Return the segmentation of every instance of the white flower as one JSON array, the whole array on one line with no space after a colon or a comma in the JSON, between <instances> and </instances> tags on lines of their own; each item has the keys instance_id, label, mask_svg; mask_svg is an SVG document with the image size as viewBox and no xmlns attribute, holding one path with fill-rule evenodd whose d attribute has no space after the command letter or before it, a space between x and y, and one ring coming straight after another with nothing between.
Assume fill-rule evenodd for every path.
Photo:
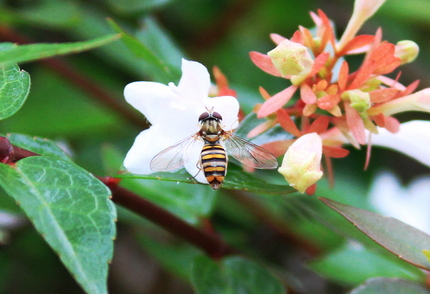
<instances>
[{"instance_id":1,"label":"white flower","mask_svg":"<svg viewBox=\"0 0 430 294\"><path fill-rule=\"evenodd\" d=\"M430 121L415 120L400 124L400 130L396 133L392 133L382 128L378 128L378 135L372 135L372 146L375 145L392 149L405 154L413 158L430 167L430 151L429 147L430 143Z\"/></svg>"},{"instance_id":2,"label":"white flower","mask_svg":"<svg viewBox=\"0 0 430 294\"><path fill-rule=\"evenodd\" d=\"M231 96L209 98L208 94L211 86L209 73L201 63L182 59L182 77L177 87L171 82L168 86L160 83L143 81L129 83L124 90L124 94L126 101L142 113L151 124L150 128L141 132L136 138L124 161L124 166L129 172L137 174L149 174L153 172L150 168L150 163L153 157L161 151L185 138L189 137L199 131L198 119L201 114L209 110L217 111L222 117L223 130L229 131L237 126L239 106L237 99ZM198 141L194 146L190 157L185 166L186 170L200 182L208 183L198 166L201 150L203 146L203 141Z\"/></svg>"},{"instance_id":3,"label":"white flower","mask_svg":"<svg viewBox=\"0 0 430 294\"><path fill-rule=\"evenodd\" d=\"M407 187L402 186L396 176L389 172L383 172L378 175L372 184L369 194L370 203L383 215L390 216L395 218L427 233L430 234L430 177L422 177L414 181Z\"/></svg>"}]
</instances>

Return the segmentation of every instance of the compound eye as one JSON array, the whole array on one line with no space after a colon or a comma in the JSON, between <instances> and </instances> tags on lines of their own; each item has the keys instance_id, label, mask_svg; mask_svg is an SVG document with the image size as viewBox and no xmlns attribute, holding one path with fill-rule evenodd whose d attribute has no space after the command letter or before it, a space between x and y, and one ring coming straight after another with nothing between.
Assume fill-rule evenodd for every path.
<instances>
[{"instance_id":1,"label":"compound eye","mask_svg":"<svg viewBox=\"0 0 430 294\"><path fill-rule=\"evenodd\" d=\"M222 120L222 116L217 112L213 112L212 115L213 117L219 120Z\"/></svg>"},{"instance_id":2,"label":"compound eye","mask_svg":"<svg viewBox=\"0 0 430 294\"><path fill-rule=\"evenodd\" d=\"M208 112L205 112L200 115L198 120L199 122L205 120L209 118L210 116Z\"/></svg>"}]
</instances>

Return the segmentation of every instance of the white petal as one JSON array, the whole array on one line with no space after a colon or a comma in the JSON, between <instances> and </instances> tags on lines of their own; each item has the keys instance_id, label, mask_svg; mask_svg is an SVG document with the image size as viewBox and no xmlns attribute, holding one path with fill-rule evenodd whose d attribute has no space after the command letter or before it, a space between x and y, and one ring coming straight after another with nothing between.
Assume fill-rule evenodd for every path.
<instances>
[{"instance_id":1,"label":"white petal","mask_svg":"<svg viewBox=\"0 0 430 294\"><path fill-rule=\"evenodd\" d=\"M430 199L428 196L430 193L430 177L424 177L416 180L406 188L402 187L396 176L389 172L383 172L376 176L371 188L369 195L370 202L381 214L393 217L398 219L425 232L430 234Z\"/></svg>"},{"instance_id":2,"label":"white petal","mask_svg":"<svg viewBox=\"0 0 430 294\"><path fill-rule=\"evenodd\" d=\"M239 105L238 101L235 97L229 96L221 96L223 97L208 98L204 99L205 107L210 110L213 109L213 111L218 112L222 117L222 125L224 130L228 131L234 129L238 126L238 119Z\"/></svg>"},{"instance_id":3,"label":"white petal","mask_svg":"<svg viewBox=\"0 0 430 294\"><path fill-rule=\"evenodd\" d=\"M151 124L161 123L167 119L172 117L172 110L166 107L175 100L176 96L169 87L160 83L152 82L141 81L137 82L134 82L127 85L124 90L124 96L127 102L143 114Z\"/></svg>"},{"instance_id":4,"label":"white petal","mask_svg":"<svg viewBox=\"0 0 430 294\"><path fill-rule=\"evenodd\" d=\"M372 145L376 145L396 150L409 156L430 167L430 148L428 147L430 144L430 121L420 121L416 120L400 124L400 131L396 133L391 133L384 129L378 129L379 133L378 135L372 135Z\"/></svg>"},{"instance_id":5,"label":"white petal","mask_svg":"<svg viewBox=\"0 0 430 294\"><path fill-rule=\"evenodd\" d=\"M123 165L129 172L137 174L149 174L154 172L150 168L150 162L154 156L164 149L173 145L183 139L183 137L174 133L166 133L160 125L153 125L147 130L143 131L137 136L133 145L125 157Z\"/></svg>"},{"instance_id":6,"label":"white petal","mask_svg":"<svg viewBox=\"0 0 430 294\"><path fill-rule=\"evenodd\" d=\"M182 58L182 76L178 86L178 90L183 98L184 99L191 101L195 103L202 103L202 99L208 96L209 91L210 87L210 77L206 67L199 63L194 61L189 61Z\"/></svg>"}]
</instances>

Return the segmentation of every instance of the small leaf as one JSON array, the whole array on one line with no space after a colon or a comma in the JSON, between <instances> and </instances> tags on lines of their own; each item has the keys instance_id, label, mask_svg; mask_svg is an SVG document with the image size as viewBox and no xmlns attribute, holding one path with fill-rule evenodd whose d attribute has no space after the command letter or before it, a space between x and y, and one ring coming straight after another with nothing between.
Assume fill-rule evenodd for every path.
<instances>
[{"instance_id":1,"label":"small leaf","mask_svg":"<svg viewBox=\"0 0 430 294\"><path fill-rule=\"evenodd\" d=\"M116 216L115 208L109 199L110 193L109 189L85 170L69 162L47 157L36 156L23 159L13 165L0 164L0 184L19 204L38 230L49 244L59 255L61 260L85 291L92 294L107 293L107 285L108 263L113 253L113 239L115 235L114 220Z\"/></svg>"},{"instance_id":2,"label":"small leaf","mask_svg":"<svg viewBox=\"0 0 430 294\"><path fill-rule=\"evenodd\" d=\"M53 157L64 160L69 161L71 160L70 157L66 155L62 149L58 147L55 143L47 139L30 136L25 135L21 134L7 134L6 136L12 144L18 147L23 148L38 154Z\"/></svg>"},{"instance_id":3,"label":"small leaf","mask_svg":"<svg viewBox=\"0 0 430 294\"><path fill-rule=\"evenodd\" d=\"M13 115L21 108L25 101L29 93L30 89L30 77L28 73L24 71L20 71L19 67L15 64L9 64L0 66L0 119L4 119ZM0 48L0 55L3 53L2 49L5 49L5 45ZM7 46L10 48L11 46Z\"/></svg>"},{"instance_id":4,"label":"small leaf","mask_svg":"<svg viewBox=\"0 0 430 294\"><path fill-rule=\"evenodd\" d=\"M286 292L279 280L273 276L270 272L258 264L240 257L228 257L217 263L205 256L199 256L195 259L192 271L192 283L197 294L239 293L256 294L264 293L265 294L281 294Z\"/></svg>"},{"instance_id":5,"label":"small leaf","mask_svg":"<svg viewBox=\"0 0 430 294\"><path fill-rule=\"evenodd\" d=\"M327 205L342 215L368 236L382 246L398 256L402 259L420 268L430 270L430 261L423 255L423 250L429 247L430 241L430 236L423 232L394 218L382 216L376 213L350 206L325 198L319 198Z\"/></svg>"},{"instance_id":6,"label":"small leaf","mask_svg":"<svg viewBox=\"0 0 430 294\"><path fill-rule=\"evenodd\" d=\"M80 52L102 46L120 38L119 33L114 35L109 35L101 37L88 41L68 43L46 43L23 45L15 45L0 51L0 64L9 64L32 61L35 60L54 56Z\"/></svg>"},{"instance_id":7,"label":"small leaf","mask_svg":"<svg viewBox=\"0 0 430 294\"><path fill-rule=\"evenodd\" d=\"M396 278L387 278L374 278L370 279L365 283L357 288L350 292L350 294L391 294L395 293L402 294L430 294L430 292L420 285L420 284L409 281Z\"/></svg>"}]
</instances>

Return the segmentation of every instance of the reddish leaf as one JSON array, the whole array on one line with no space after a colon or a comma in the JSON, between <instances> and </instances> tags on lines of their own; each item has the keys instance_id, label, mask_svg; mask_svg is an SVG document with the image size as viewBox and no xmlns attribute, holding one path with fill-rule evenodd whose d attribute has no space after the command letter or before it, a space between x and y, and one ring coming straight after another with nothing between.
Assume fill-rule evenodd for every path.
<instances>
[{"instance_id":1,"label":"reddish leaf","mask_svg":"<svg viewBox=\"0 0 430 294\"><path fill-rule=\"evenodd\" d=\"M276 141L268 143L262 144L261 147L262 147L271 153L276 157L278 157L284 155L289 147L294 143L295 139L291 140L288 140Z\"/></svg>"},{"instance_id":2,"label":"reddish leaf","mask_svg":"<svg viewBox=\"0 0 430 294\"><path fill-rule=\"evenodd\" d=\"M385 102L392 99L393 98L399 93L399 90L394 88L388 88L384 89L376 90L369 92L370 98L372 103L378 103Z\"/></svg>"},{"instance_id":3,"label":"reddish leaf","mask_svg":"<svg viewBox=\"0 0 430 294\"><path fill-rule=\"evenodd\" d=\"M262 70L269 74L279 77L282 77L281 73L276 69L271 60L270 57L264 54L257 52L253 51L249 53L251 59L254 64Z\"/></svg>"},{"instance_id":4,"label":"reddish leaf","mask_svg":"<svg viewBox=\"0 0 430 294\"><path fill-rule=\"evenodd\" d=\"M302 133L297 127L293 120L291 118L288 113L285 109L279 109L277 112L277 120L280 124L282 128L289 133L297 137L301 137Z\"/></svg>"},{"instance_id":5,"label":"reddish leaf","mask_svg":"<svg viewBox=\"0 0 430 294\"><path fill-rule=\"evenodd\" d=\"M376 242L402 259L422 269L430 270L430 262L423 253L423 250L429 250L430 246L430 235L423 232L394 218L389 217L385 217L376 213L350 206L325 198L319 198L324 203L339 213L356 226L360 230Z\"/></svg>"},{"instance_id":6,"label":"reddish leaf","mask_svg":"<svg viewBox=\"0 0 430 294\"><path fill-rule=\"evenodd\" d=\"M288 39L278 34L276 34L272 33L271 35L270 33L270 37L273 42L277 45L283 41Z\"/></svg>"},{"instance_id":7,"label":"reddish leaf","mask_svg":"<svg viewBox=\"0 0 430 294\"><path fill-rule=\"evenodd\" d=\"M351 51L355 50L370 44L374 41L375 37L372 35L359 35L350 40L343 48L341 52L338 52L338 56L342 56L347 54Z\"/></svg>"},{"instance_id":8,"label":"reddish leaf","mask_svg":"<svg viewBox=\"0 0 430 294\"><path fill-rule=\"evenodd\" d=\"M415 81L406 87L406 89L399 93L398 97L402 97L410 94L413 93L418 86L420 81L418 80Z\"/></svg>"},{"instance_id":9,"label":"reddish leaf","mask_svg":"<svg viewBox=\"0 0 430 294\"><path fill-rule=\"evenodd\" d=\"M349 153L349 151L345 149L340 147L330 146L323 146L323 152L326 156L334 158L341 158L346 157Z\"/></svg>"},{"instance_id":10,"label":"reddish leaf","mask_svg":"<svg viewBox=\"0 0 430 294\"><path fill-rule=\"evenodd\" d=\"M308 133L317 132L315 133L321 134L321 133L326 131L329 125L329 118L326 116L320 116L313 122L312 123L308 129L307 132Z\"/></svg>"},{"instance_id":11,"label":"reddish leaf","mask_svg":"<svg viewBox=\"0 0 430 294\"><path fill-rule=\"evenodd\" d=\"M339 90L342 92L346 89L346 85L348 80L349 68L348 62L344 61L343 62L339 72L338 82Z\"/></svg>"},{"instance_id":12,"label":"reddish leaf","mask_svg":"<svg viewBox=\"0 0 430 294\"><path fill-rule=\"evenodd\" d=\"M340 95L336 94L332 95L327 95L318 99L317 103L318 107L325 110L329 110L336 106L341 100Z\"/></svg>"},{"instance_id":13,"label":"reddish leaf","mask_svg":"<svg viewBox=\"0 0 430 294\"><path fill-rule=\"evenodd\" d=\"M357 111L347 103L344 103L346 116L346 119L348 127L352 134L359 144L364 145L366 142L366 138L364 124L362 119Z\"/></svg>"},{"instance_id":14,"label":"reddish leaf","mask_svg":"<svg viewBox=\"0 0 430 294\"><path fill-rule=\"evenodd\" d=\"M312 76L319 72L325 65L329 57L329 53L327 52L322 52L322 53L318 55L314 62L311 72L310 71L309 76Z\"/></svg>"},{"instance_id":15,"label":"reddish leaf","mask_svg":"<svg viewBox=\"0 0 430 294\"><path fill-rule=\"evenodd\" d=\"M276 94L264 102L258 111L257 116L259 118L265 117L275 112L283 106L291 99L295 92L298 86L292 85L291 86Z\"/></svg>"},{"instance_id":16,"label":"reddish leaf","mask_svg":"<svg viewBox=\"0 0 430 294\"><path fill-rule=\"evenodd\" d=\"M306 103L307 104L313 104L316 102L317 98L315 94L311 88L308 84L305 83L301 85L300 90L300 94L302 101Z\"/></svg>"},{"instance_id":17,"label":"reddish leaf","mask_svg":"<svg viewBox=\"0 0 430 294\"><path fill-rule=\"evenodd\" d=\"M298 43L303 44L303 37L300 31L298 30L296 31L295 31L290 41Z\"/></svg>"}]
</instances>

